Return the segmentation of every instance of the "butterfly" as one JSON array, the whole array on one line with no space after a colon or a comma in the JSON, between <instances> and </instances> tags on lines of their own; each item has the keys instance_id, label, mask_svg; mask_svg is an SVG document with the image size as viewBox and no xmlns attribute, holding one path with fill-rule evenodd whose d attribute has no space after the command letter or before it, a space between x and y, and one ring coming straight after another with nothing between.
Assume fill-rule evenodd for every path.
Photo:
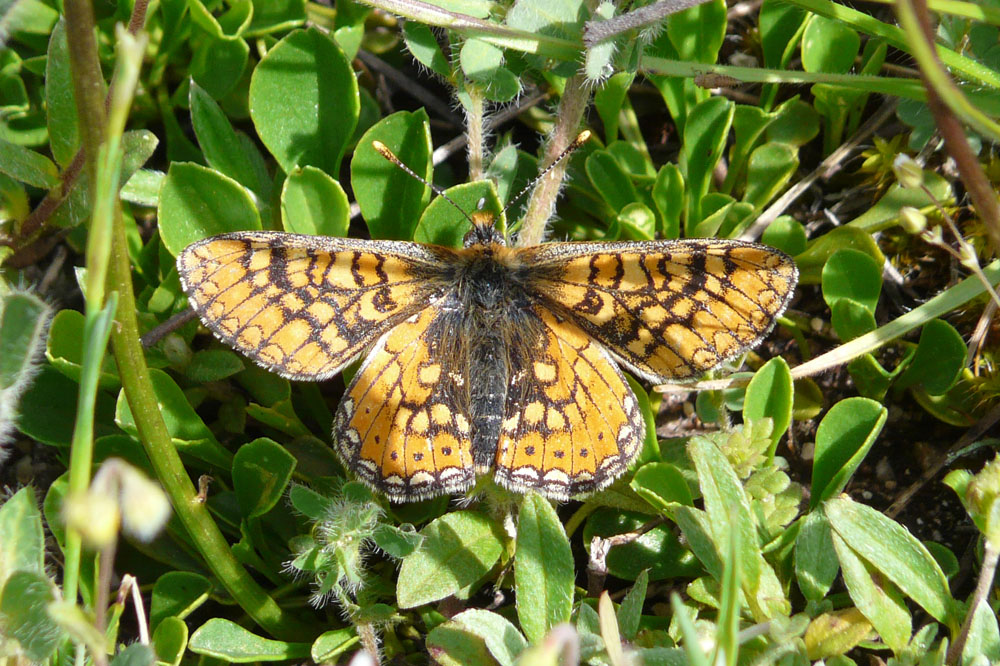
<instances>
[{"instance_id":1,"label":"butterfly","mask_svg":"<svg viewBox=\"0 0 1000 666\"><path fill-rule=\"evenodd\" d=\"M519 493L533 490L558 501L605 488L623 474L640 451L647 430L638 402L619 367L653 383L695 378L761 342L791 298L799 273L787 255L763 245L732 240L702 239L637 242L558 242L511 248L494 226L494 215L478 211L460 249L409 242L326 237L255 231L227 233L195 242L180 253L177 264L183 289L202 322L220 339L263 366L291 380L323 380L336 374L359 356L364 359L336 409L331 438L342 462L364 483L399 502L465 492L490 471L498 485Z\"/></svg>"}]
</instances>

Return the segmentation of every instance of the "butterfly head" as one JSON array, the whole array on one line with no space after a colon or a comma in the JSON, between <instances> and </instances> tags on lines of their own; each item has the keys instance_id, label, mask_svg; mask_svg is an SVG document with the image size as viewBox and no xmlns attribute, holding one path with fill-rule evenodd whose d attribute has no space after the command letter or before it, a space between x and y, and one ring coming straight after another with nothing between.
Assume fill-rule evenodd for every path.
<instances>
[{"instance_id":1,"label":"butterfly head","mask_svg":"<svg viewBox=\"0 0 1000 666\"><path fill-rule=\"evenodd\" d=\"M482 210L479 210L471 214L472 228L465 235L463 241L463 246L467 248L475 246L506 245L504 237L495 227L496 217L494 213Z\"/></svg>"}]
</instances>

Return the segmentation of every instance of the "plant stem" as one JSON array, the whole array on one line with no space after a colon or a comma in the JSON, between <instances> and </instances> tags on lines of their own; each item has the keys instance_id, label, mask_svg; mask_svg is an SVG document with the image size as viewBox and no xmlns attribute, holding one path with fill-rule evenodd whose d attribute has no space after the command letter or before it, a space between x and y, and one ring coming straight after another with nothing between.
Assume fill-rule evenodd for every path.
<instances>
[{"instance_id":1,"label":"plant stem","mask_svg":"<svg viewBox=\"0 0 1000 666\"><path fill-rule=\"evenodd\" d=\"M1000 202L969 144L962 126L955 114L961 114L966 121L979 131L985 130L996 139L1000 134L1000 126L973 107L973 113L969 112L970 103L943 67L934 50L934 34L925 0L899 0L896 9L901 25L910 37L912 53L917 60L927 89L928 104L947 149L954 160L976 210L989 236L995 255L1000 253Z\"/></svg>"},{"instance_id":2,"label":"plant stem","mask_svg":"<svg viewBox=\"0 0 1000 666\"><path fill-rule=\"evenodd\" d=\"M988 602L988 596L992 587L997 568L1000 552L987 537L984 542L983 564L975 590L969 604L969 609L960 631L954 642L949 648L946 660L947 664L958 664L965 647L975 614L980 604Z\"/></svg>"},{"instance_id":3,"label":"plant stem","mask_svg":"<svg viewBox=\"0 0 1000 666\"><path fill-rule=\"evenodd\" d=\"M558 119L545 150L545 157L540 167L544 169L558 159L574 140L585 110L590 99L590 91L582 74L576 74L567 80L558 111ZM568 160L564 160L552 168L539 179L532 192L517 243L521 247L539 244L544 238L546 224L554 211L556 201L568 164Z\"/></svg>"},{"instance_id":4,"label":"plant stem","mask_svg":"<svg viewBox=\"0 0 1000 666\"><path fill-rule=\"evenodd\" d=\"M238 604L262 627L276 637L286 640L301 640L310 638L312 628L292 616L267 595L235 559L229 546L209 514L207 505L197 500L197 493L167 431L151 382L139 338L136 311L124 225L120 217L115 222L112 250L111 281L119 293L118 326L112 333L113 349L124 391L143 445L158 479L171 499L173 508L207 565Z\"/></svg>"}]
</instances>

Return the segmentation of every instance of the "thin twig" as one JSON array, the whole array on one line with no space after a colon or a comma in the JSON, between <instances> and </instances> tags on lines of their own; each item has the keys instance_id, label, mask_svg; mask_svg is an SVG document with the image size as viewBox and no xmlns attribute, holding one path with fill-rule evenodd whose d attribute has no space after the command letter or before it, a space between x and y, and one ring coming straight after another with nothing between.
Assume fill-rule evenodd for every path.
<instances>
[{"instance_id":1,"label":"thin twig","mask_svg":"<svg viewBox=\"0 0 1000 666\"><path fill-rule=\"evenodd\" d=\"M946 660L947 664L958 664L965 647L975 614L980 604L988 603L988 596L993 586L993 582L1000 557L1000 550L987 538L984 542L983 565L977 582L977 586L969 605L969 609L960 632L954 642L949 648Z\"/></svg>"}]
</instances>

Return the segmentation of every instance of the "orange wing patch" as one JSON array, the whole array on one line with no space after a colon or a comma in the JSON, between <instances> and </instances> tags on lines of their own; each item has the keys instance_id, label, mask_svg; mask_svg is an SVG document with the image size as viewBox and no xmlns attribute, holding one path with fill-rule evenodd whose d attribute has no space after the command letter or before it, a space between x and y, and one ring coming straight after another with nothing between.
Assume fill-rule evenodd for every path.
<instances>
[{"instance_id":1,"label":"orange wing patch","mask_svg":"<svg viewBox=\"0 0 1000 666\"><path fill-rule=\"evenodd\" d=\"M692 240L632 243L554 243L521 250L520 262L536 266L533 286L559 310L573 317L585 330L640 375L653 382L693 378L760 343L789 302L799 275L793 261L785 254L757 244L711 239Z\"/></svg>"},{"instance_id":2,"label":"orange wing patch","mask_svg":"<svg viewBox=\"0 0 1000 666\"><path fill-rule=\"evenodd\" d=\"M435 325L437 310L428 308L395 327L378 341L347 390L335 417L333 431L335 446L344 462L363 482L383 492L393 501L413 501L448 493L461 493L470 488L475 481L471 450L471 437L464 377L449 366L437 351L442 329Z\"/></svg>"},{"instance_id":3,"label":"orange wing patch","mask_svg":"<svg viewBox=\"0 0 1000 666\"><path fill-rule=\"evenodd\" d=\"M434 298L440 287L425 274L439 259L426 246L410 243L305 236L275 232L238 232L209 238L192 244L181 253L177 262L181 283L193 309L216 336L265 367L293 380L321 380L336 374L378 336Z\"/></svg>"},{"instance_id":4,"label":"orange wing patch","mask_svg":"<svg viewBox=\"0 0 1000 666\"><path fill-rule=\"evenodd\" d=\"M634 394L604 348L589 338L583 330L571 321L561 319L544 308L536 307L534 311L544 324L536 349L511 350L512 379L495 464L495 480L504 487L519 492L534 490L553 499L565 500L574 495L598 490L610 484L623 472L638 453L645 434L645 425Z\"/></svg>"}]
</instances>

